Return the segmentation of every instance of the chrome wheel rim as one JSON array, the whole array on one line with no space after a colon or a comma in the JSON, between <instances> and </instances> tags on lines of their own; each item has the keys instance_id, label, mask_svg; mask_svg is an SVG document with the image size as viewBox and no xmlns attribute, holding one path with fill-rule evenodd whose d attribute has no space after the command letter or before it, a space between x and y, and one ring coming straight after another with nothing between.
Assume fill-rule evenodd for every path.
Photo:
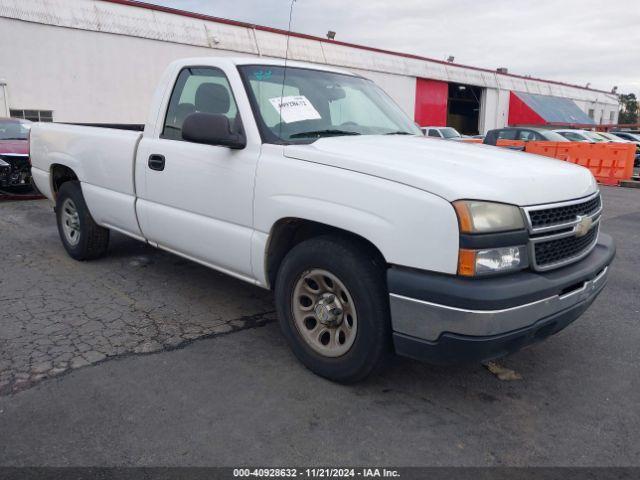
<instances>
[{"instance_id":1,"label":"chrome wheel rim","mask_svg":"<svg viewBox=\"0 0 640 480\"><path fill-rule=\"evenodd\" d=\"M74 202L68 198L62 203L61 219L62 227L65 239L69 245L73 246L77 245L80 239L80 230L79 215Z\"/></svg>"},{"instance_id":2,"label":"chrome wheel rim","mask_svg":"<svg viewBox=\"0 0 640 480\"><path fill-rule=\"evenodd\" d=\"M314 269L303 272L296 281L292 299L292 307L295 326L304 342L316 352L326 357L338 357L347 353L355 341L358 326L356 309L351 294L343 283L334 275L326 270Z\"/></svg>"}]
</instances>

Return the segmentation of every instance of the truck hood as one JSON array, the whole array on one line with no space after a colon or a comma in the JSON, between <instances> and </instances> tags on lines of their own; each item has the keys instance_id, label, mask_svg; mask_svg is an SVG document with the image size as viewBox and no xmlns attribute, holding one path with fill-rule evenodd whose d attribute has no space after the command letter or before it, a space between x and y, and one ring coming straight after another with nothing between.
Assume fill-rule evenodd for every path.
<instances>
[{"instance_id":1,"label":"truck hood","mask_svg":"<svg viewBox=\"0 0 640 480\"><path fill-rule=\"evenodd\" d=\"M27 140L0 140L0 154L29 154L29 144Z\"/></svg>"},{"instance_id":2,"label":"truck hood","mask_svg":"<svg viewBox=\"0 0 640 480\"><path fill-rule=\"evenodd\" d=\"M328 165L378 177L401 183L441 196L447 200L472 199L501 202L523 206L557 202L587 196L598 189L594 178L588 169L563 161L497 147L459 142L450 142L414 136L394 136L365 135L322 138L309 145L290 145L283 148L286 157Z\"/></svg>"}]
</instances>

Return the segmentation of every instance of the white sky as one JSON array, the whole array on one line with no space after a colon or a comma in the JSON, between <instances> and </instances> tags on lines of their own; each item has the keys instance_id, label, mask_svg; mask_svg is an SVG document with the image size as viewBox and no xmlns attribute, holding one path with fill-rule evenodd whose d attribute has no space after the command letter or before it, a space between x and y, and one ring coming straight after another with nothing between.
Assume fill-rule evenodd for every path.
<instances>
[{"instance_id":1,"label":"white sky","mask_svg":"<svg viewBox=\"0 0 640 480\"><path fill-rule=\"evenodd\" d=\"M640 96L640 0L611 0L607 2L591 0L367 0L295 0L292 31L324 37L328 30L337 31L336 40L420 55L441 60L453 54L457 63L493 69L504 65L512 73L566 82L606 90L616 85L619 93L635 93ZM150 3L278 28L287 28L290 0L144 0Z\"/></svg>"}]
</instances>

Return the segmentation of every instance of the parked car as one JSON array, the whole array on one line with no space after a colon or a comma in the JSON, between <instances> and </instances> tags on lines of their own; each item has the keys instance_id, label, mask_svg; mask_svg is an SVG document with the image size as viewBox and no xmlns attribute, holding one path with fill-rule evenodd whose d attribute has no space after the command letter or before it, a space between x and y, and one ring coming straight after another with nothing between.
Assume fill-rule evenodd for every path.
<instances>
[{"instance_id":1,"label":"parked car","mask_svg":"<svg viewBox=\"0 0 640 480\"><path fill-rule=\"evenodd\" d=\"M496 145L498 140L542 141L566 142L568 140L554 131L541 128L531 127L505 127L505 128L490 130L485 136L483 143L490 145Z\"/></svg>"},{"instance_id":2,"label":"parked car","mask_svg":"<svg viewBox=\"0 0 640 480\"><path fill-rule=\"evenodd\" d=\"M496 358L562 330L587 309L605 285L615 248L611 237L599 231L602 203L596 181L588 169L565 162L501 149L485 149L459 142L425 142L422 133L394 102L371 81L342 70L302 63L263 59L209 57L176 61L169 66L153 98L144 133L136 126L112 128L43 123L35 125L30 136L34 178L39 189L54 203L60 239L68 254L76 260L91 260L106 254L111 229L273 291L282 332L299 361L318 374L338 382L356 382L384 363L391 352L443 365Z\"/></svg>"},{"instance_id":3,"label":"parked car","mask_svg":"<svg viewBox=\"0 0 640 480\"><path fill-rule=\"evenodd\" d=\"M29 159L29 147L28 136L31 125L30 121L20 119L8 118L0 118L0 189L26 189L30 188L31 182L31 175Z\"/></svg>"},{"instance_id":4,"label":"parked car","mask_svg":"<svg viewBox=\"0 0 640 480\"><path fill-rule=\"evenodd\" d=\"M449 127L426 127L420 127L425 136L449 140L459 141L469 137L467 137L460 134L455 128Z\"/></svg>"},{"instance_id":5,"label":"parked car","mask_svg":"<svg viewBox=\"0 0 640 480\"><path fill-rule=\"evenodd\" d=\"M633 133L624 131L611 131L610 134L620 138L637 144L638 145L640 145L640 134Z\"/></svg>"},{"instance_id":6,"label":"parked car","mask_svg":"<svg viewBox=\"0 0 640 480\"><path fill-rule=\"evenodd\" d=\"M623 139L611 133L607 132L597 132L600 136L605 138L606 139L610 142L617 143L633 143L628 140Z\"/></svg>"},{"instance_id":7,"label":"parked car","mask_svg":"<svg viewBox=\"0 0 640 480\"><path fill-rule=\"evenodd\" d=\"M570 141L581 142L597 143L606 142L610 142L611 140L603 135L599 132L594 132L586 130L574 129L558 129L554 131L561 135Z\"/></svg>"}]
</instances>

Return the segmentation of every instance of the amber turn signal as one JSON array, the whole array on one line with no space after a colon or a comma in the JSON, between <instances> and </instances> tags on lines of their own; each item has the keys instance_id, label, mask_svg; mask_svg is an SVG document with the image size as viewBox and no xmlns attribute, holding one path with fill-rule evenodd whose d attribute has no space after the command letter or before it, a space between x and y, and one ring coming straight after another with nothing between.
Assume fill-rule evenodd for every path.
<instances>
[{"instance_id":1,"label":"amber turn signal","mask_svg":"<svg viewBox=\"0 0 640 480\"><path fill-rule=\"evenodd\" d=\"M476 270L476 257L477 251L475 250L459 249L458 270L458 274L462 276L468 276L470 277L475 276Z\"/></svg>"},{"instance_id":2,"label":"amber turn signal","mask_svg":"<svg viewBox=\"0 0 640 480\"><path fill-rule=\"evenodd\" d=\"M460 202L454 202L453 205L458 217L460 229L461 233L470 233L474 230L472 217L467 202L462 201Z\"/></svg>"}]
</instances>

